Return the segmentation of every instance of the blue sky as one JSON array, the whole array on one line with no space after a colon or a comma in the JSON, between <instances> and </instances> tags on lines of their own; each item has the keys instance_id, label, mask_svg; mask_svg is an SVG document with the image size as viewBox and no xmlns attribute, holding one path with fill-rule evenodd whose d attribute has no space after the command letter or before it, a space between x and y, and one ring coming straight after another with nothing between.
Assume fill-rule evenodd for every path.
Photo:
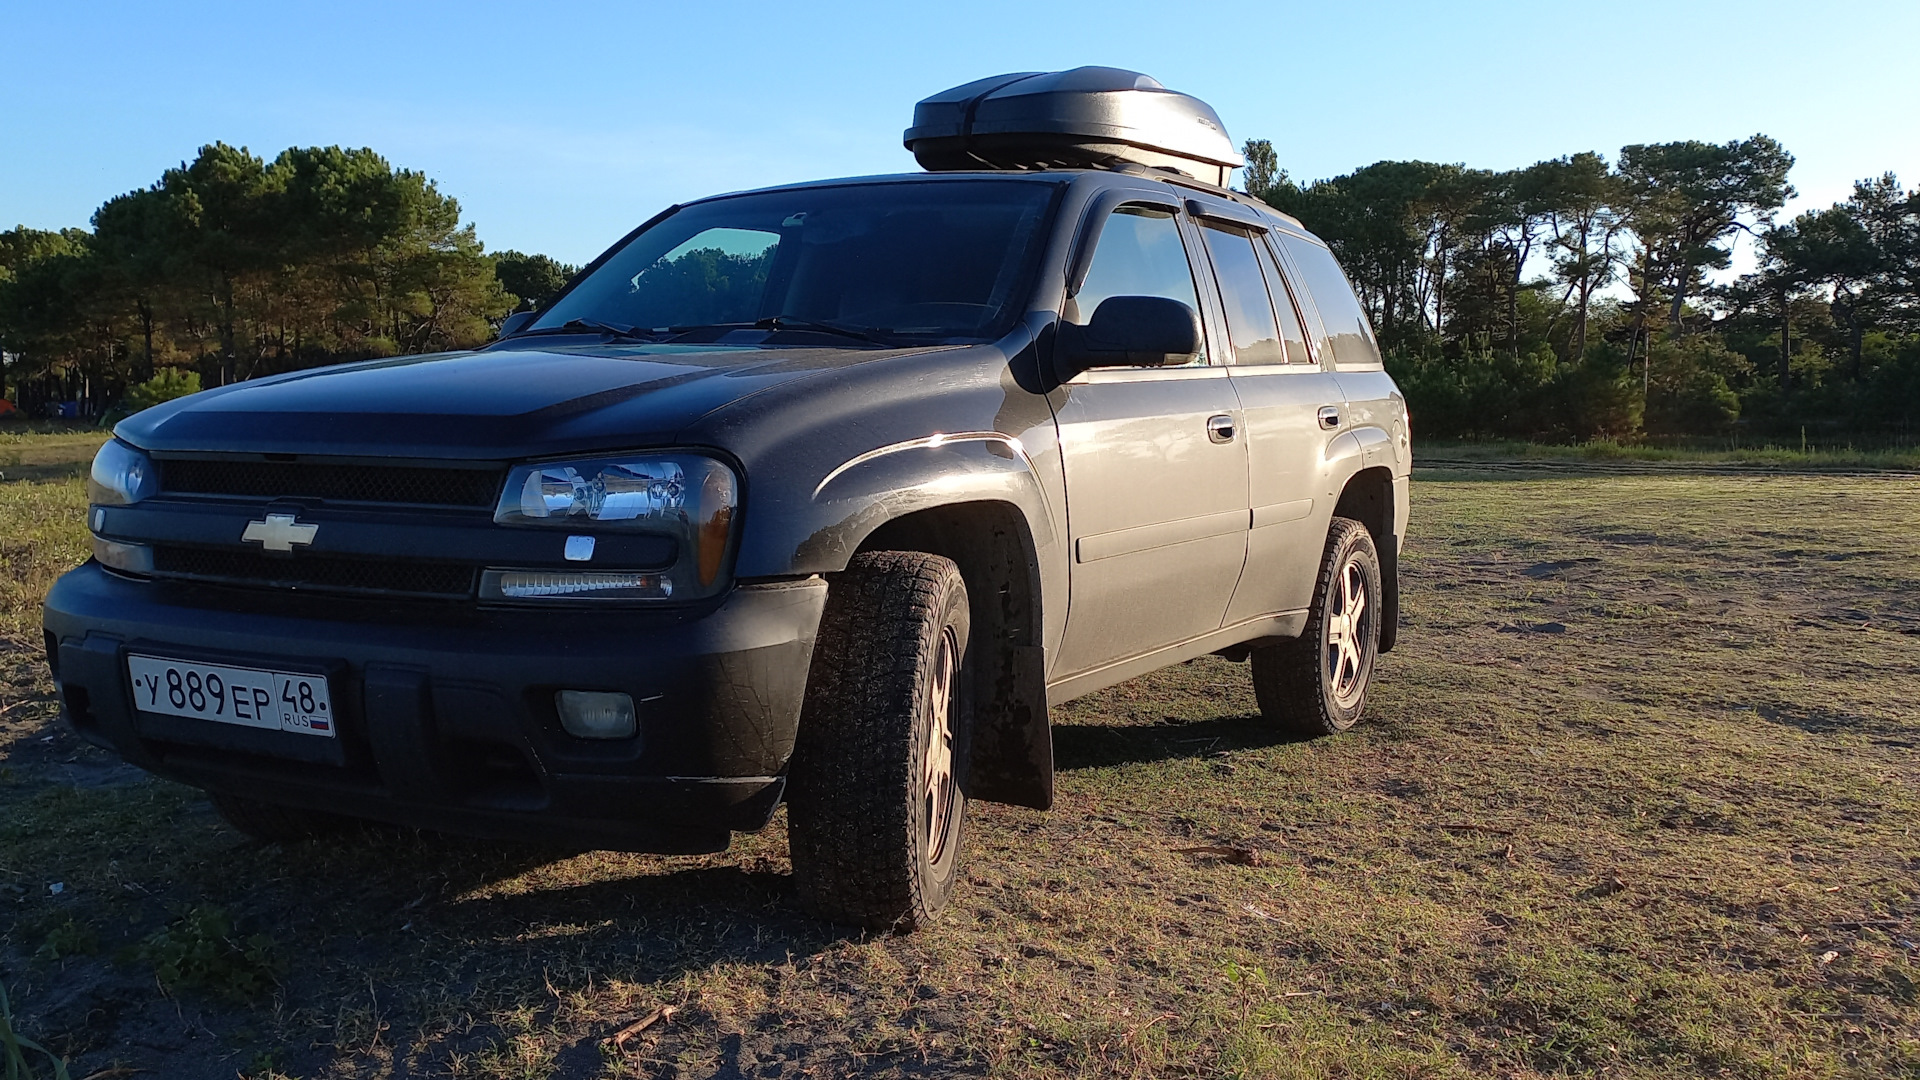
<instances>
[{"instance_id":1,"label":"blue sky","mask_svg":"<svg viewBox=\"0 0 1920 1080\"><path fill-rule=\"evenodd\" d=\"M1613 158L1622 144L1688 138L1724 141L1766 131L1795 153L1799 207L1843 199L1854 179L1889 170L1920 183L1919 2L1807 3L1610 0L1606 3L1103 3L575 4L295 3L111 5L0 0L0 225L77 226L106 198L149 183L204 143L224 139L269 157L290 144L362 144L433 177L460 202L490 249L517 248L583 262L670 201L799 179L913 169L898 139L919 97L989 73L1103 64L1137 69L1213 103L1234 138L1268 137L1296 179L1328 177L1383 158L1420 158L1502 168L1590 148Z\"/></svg>"}]
</instances>

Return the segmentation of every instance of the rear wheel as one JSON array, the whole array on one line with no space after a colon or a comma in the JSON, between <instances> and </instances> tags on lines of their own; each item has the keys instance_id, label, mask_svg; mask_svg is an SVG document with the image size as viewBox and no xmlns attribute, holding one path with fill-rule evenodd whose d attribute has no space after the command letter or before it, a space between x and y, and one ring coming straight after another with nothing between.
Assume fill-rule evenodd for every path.
<instances>
[{"instance_id":1,"label":"rear wheel","mask_svg":"<svg viewBox=\"0 0 1920 1080\"><path fill-rule=\"evenodd\" d=\"M330 813L303 810L224 793L208 793L214 808L229 825L249 837L268 842L290 842L343 831L357 824L356 819Z\"/></svg>"},{"instance_id":2,"label":"rear wheel","mask_svg":"<svg viewBox=\"0 0 1920 1080\"><path fill-rule=\"evenodd\" d=\"M1307 624L1299 638L1254 650L1251 655L1252 678L1262 715L1281 728L1305 738L1331 734L1350 729L1362 715L1379 644L1382 589L1379 558L1371 537L1363 525L1348 518L1333 518Z\"/></svg>"},{"instance_id":3,"label":"rear wheel","mask_svg":"<svg viewBox=\"0 0 1920 1080\"><path fill-rule=\"evenodd\" d=\"M818 638L788 789L790 847L798 896L805 907L821 918L878 929L912 929L932 919L946 904L957 866L965 811L963 786L969 724L968 609L966 587L954 562L918 552L871 552L858 555L833 582Z\"/></svg>"}]
</instances>

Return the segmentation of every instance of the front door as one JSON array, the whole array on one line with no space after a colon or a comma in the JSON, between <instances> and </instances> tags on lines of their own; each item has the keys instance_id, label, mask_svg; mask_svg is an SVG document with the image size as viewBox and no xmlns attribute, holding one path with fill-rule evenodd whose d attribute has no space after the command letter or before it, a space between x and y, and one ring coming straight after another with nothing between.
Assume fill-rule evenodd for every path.
<instances>
[{"instance_id":1,"label":"front door","mask_svg":"<svg viewBox=\"0 0 1920 1080\"><path fill-rule=\"evenodd\" d=\"M1246 440L1239 436L1240 411L1227 370L1204 355L1192 365L1172 368L1102 368L1075 376L1054 395L1065 477L1072 556L1067 627L1049 676L1056 680L1218 630L1245 558L1248 520ZM1061 316L1083 326L1103 299L1121 294L1169 297L1202 311L1175 206L1156 203L1118 205L1102 223L1086 279Z\"/></svg>"}]
</instances>

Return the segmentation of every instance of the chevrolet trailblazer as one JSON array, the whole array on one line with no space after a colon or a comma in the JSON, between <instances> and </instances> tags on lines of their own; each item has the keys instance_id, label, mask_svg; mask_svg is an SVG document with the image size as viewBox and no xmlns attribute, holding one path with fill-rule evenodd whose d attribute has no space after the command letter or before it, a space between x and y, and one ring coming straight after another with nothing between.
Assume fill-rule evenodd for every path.
<instances>
[{"instance_id":1,"label":"chevrolet trailblazer","mask_svg":"<svg viewBox=\"0 0 1920 1080\"><path fill-rule=\"evenodd\" d=\"M1262 714L1293 733L1337 733L1361 716L1377 654L1393 645L1410 463L1409 420L1358 302L1329 249L1294 220L1224 186L1239 159L1211 107L1130 71L1087 68L983 79L922 101L904 140L926 172L784 186L671 206L611 247L543 310L509 317L495 343L469 352L375 360L225 385L127 418L93 463L88 514L95 558L58 581L45 602L46 647L70 722L83 737L154 773L203 788L234 827L268 840L307 834L352 819L660 853L721 851L733 831L761 829L784 802L799 899L821 917L881 928L919 926L942 909L956 875L970 799L1048 808L1053 797L1049 706L1204 653L1248 661Z\"/></svg>"}]
</instances>

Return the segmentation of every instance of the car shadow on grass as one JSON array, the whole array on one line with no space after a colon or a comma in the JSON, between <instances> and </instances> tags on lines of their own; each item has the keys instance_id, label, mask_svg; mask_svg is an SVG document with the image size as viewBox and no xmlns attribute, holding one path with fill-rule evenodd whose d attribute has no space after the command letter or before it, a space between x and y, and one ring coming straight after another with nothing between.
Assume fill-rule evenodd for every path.
<instances>
[{"instance_id":1,"label":"car shadow on grass","mask_svg":"<svg viewBox=\"0 0 1920 1080\"><path fill-rule=\"evenodd\" d=\"M265 933L281 966L274 977L287 1012L323 1029L316 1034L270 1019L268 1010L218 997L217 988L190 988L166 1000L130 977L145 972L143 964L96 964L101 982L36 1019L39 1030L73 1033L93 1050L80 1063L90 1070L132 1061L161 1075L214 1080L255 1052L272 1052L288 1076L363 1070L374 1031L385 1024L393 1053L434 1075L460 1059L509 1057L517 1034L538 1028L552 1059L545 1076L581 1078L604 1075L603 1041L658 1000L686 1003L684 987L719 972L799 964L862 932L814 920L796 906L784 861L745 852L719 856L647 856L487 841L372 825L297 844L238 841L192 861L246 864L254 880L206 869L173 883L166 898L177 907L211 905L228 913L244 934ZM206 1046L173 1048L168 1026L180 1002L240 1057L231 1062L200 1061ZM707 1045L719 1036L707 1011L683 1008L684 1016L661 1035L660 1054ZM635 1003L624 1010L595 988L628 984ZM603 1019L564 1016L557 993Z\"/></svg>"},{"instance_id":2,"label":"car shadow on grass","mask_svg":"<svg viewBox=\"0 0 1920 1080\"><path fill-rule=\"evenodd\" d=\"M1055 768L1064 771L1214 756L1235 751L1287 745L1308 740L1280 730L1258 714L1189 721L1167 720L1159 723L1131 725L1057 724L1052 728Z\"/></svg>"},{"instance_id":3,"label":"car shadow on grass","mask_svg":"<svg viewBox=\"0 0 1920 1080\"><path fill-rule=\"evenodd\" d=\"M719 958L746 960L778 957L803 948L812 951L847 934L804 915L793 902L790 876L782 860L739 852L715 856L654 856L490 841L386 826L372 827L283 849L289 885L298 890L328 891L349 905L342 922L388 921L398 932L450 934L472 948L502 935L513 938L536 926L545 928L538 939L564 951L616 929L646 927L646 936L661 938L633 953L634 939L624 938L619 947L631 955L656 960L693 951L704 963Z\"/></svg>"},{"instance_id":4,"label":"car shadow on grass","mask_svg":"<svg viewBox=\"0 0 1920 1080\"><path fill-rule=\"evenodd\" d=\"M605 951L607 960L617 956L616 968L607 975L643 983L674 975L687 963L703 967L719 962L767 963L814 952L859 932L809 918L792 902L790 876L783 868L730 865L705 865L680 868L655 868L635 874L459 898L428 916L438 929L475 940L500 931L516 933L530 926L548 927L535 951L590 956Z\"/></svg>"}]
</instances>

